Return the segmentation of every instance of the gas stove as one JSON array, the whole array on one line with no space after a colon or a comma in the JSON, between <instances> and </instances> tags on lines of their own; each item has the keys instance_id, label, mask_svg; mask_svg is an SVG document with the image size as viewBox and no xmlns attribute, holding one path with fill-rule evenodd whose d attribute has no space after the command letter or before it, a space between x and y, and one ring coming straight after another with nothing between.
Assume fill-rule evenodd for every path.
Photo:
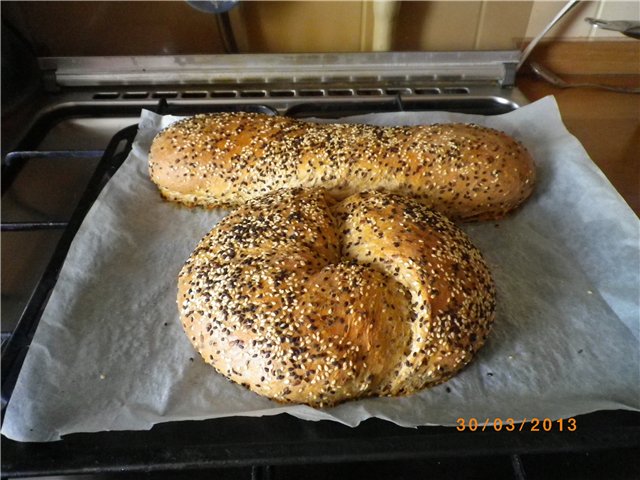
<instances>
[{"instance_id":1,"label":"gas stove","mask_svg":"<svg viewBox=\"0 0 640 480\"><path fill-rule=\"evenodd\" d=\"M520 52L389 53L353 54L256 55L48 58L39 59L42 83L22 107L3 120L2 229L2 396L3 414L41 314L74 235L96 196L129 153L141 109L181 115L218 111L249 110L300 117L338 118L361 113L440 110L491 115L514 110L528 102L513 84ZM257 419L235 418L158 425L148 432L110 432L72 435L62 441L48 444L26 444L3 438L2 476L118 473L125 476L166 474L173 478L216 474L221 478L287 478L367 475L372 478L414 478L429 473L437 477L446 472L449 478L545 478L549 467L579 477L600 468L607 478L627 478L637 442L638 416L626 411L581 416L581 431L572 436L533 433L461 432L449 427L425 427L406 429L374 419L354 429L326 422L307 422L284 416Z\"/></svg>"}]
</instances>

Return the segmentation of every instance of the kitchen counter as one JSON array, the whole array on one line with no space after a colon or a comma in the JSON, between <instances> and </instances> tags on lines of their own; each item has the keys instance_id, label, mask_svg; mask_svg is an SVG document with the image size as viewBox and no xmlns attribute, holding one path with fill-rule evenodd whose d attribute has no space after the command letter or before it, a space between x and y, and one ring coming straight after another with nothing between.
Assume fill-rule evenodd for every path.
<instances>
[{"instance_id":1,"label":"kitchen counter","mask_svg":"<svg viewBox=\"0 0 640 480\"><path fill-rule=\"evenodd\" d=\"M567 128L582 144L591 158L599 167L638 216L640 216L640 94L620 93L591 88L561 88L552 85L543 80L525 73L517 79L517 86L531 102L552 94L556 99L564 122ZM562 78L571 83L586 82L633 87L640 87L640 75L588 75L562 74Z\"/></svg>"}]
</instances>

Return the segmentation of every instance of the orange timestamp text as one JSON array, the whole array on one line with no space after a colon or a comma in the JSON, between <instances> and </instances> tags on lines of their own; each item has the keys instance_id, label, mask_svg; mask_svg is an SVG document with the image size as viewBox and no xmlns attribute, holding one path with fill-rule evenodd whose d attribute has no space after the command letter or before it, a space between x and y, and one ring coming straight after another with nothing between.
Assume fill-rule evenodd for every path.
<instances>
[{"instance_id":1,"label":"orange timestamp text","mask_svg":"<svg viewBox=\"0 0 640 480\"><path fill-rule=\"evenodd\" d=\"M577 423L575 418L558 419L554 420L550 418L538 418L534 417L529 419L525 418L520 421L510 418L503 419L498 417L480 419L473 417L468 418L458 418L456 421L456 430L461 431L506 431L511 432L515 431L540 432L549 432L553 431L564 432L573 432L577 430Z\"/></svg>"}]
</instances>

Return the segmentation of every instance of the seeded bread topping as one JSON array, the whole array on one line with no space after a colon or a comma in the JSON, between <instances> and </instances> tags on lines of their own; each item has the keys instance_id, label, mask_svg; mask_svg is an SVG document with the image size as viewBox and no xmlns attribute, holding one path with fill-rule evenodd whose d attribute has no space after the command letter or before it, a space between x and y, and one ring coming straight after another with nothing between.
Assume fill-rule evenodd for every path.
<instances>
[{"instance_id":1,"label":"seeded bread topping","mask_svg":"<svg viewBox=\"0 0 640 480\"><path fill-rule=\"evenodd\" d=\"M306 188L321 187L338 200L361 191L380 190L413 196L425 205L456 219L497 219L517 207L531 194L536 179L533 159L522 145L502 132L471 124L441 124L426 126L383 127L358 124L322 124L302 121L286 117L251 113L221 113L190 117L177 122L157 135L152 144L149 157L150 174L164 198L186 204L210 207L239 205L253 198L283 188Z\"/></svg>"},{"instance_id":2,"label":"seeded bread topping","mask_svg":"<svg viewBox=\"0 0 640 480\"><path fill-rule=\"evenodd\" d=\"M276 401L323 407L362 397L406 395L447 380L465 366L484 343L494 317L495 289L490 273L480 253L461 230L442 215L405 196L379 192L360 193L338 202L323 189L280 190L250 201L232 212L202 239L178 275L178 305L184 330L204 360L229 379Z\"/></svg>"}]
</instances>

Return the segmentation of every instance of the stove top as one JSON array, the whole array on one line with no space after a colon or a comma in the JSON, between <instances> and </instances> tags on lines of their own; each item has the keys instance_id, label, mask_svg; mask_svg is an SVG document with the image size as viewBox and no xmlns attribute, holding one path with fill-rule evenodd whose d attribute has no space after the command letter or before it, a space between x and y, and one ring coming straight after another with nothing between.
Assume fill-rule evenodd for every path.
<instances>
[{"instance_id":1,"label":"stove top","mask_svg":"<svg viewBox=\"0 0 640 480\"><path fill-rule=\"evenodd\" d=\"M527 103L511 82L515 60L509 54L468 58L453 54L427 57L404 54L393 58L368 54L371 58L312 56L213 57L120 59L119 63L107 58L42 60L46 87L30 105L3 122L2 229L2 258L3 412L39 318L73 235L94 198L128 153L141 109L184 115L218 110L256 110L302 117L340 117L361 113L408 110L441 110L491 115L505 113ZM366 475L371 478L416 478L428 473L449 478L548 478L549 469L564 472L567 478L586 478L599 471L609 478L629 478L638 472L633 445L637 446L638 416L626 411L586 415L580 419L581 431L572 437L532 433L461 432L445 427L403 428L374 419L354 429L335 424L306 422L285 416L258 419L236 418L158 425L149 432L106 432L98 434L75 434L60 442L40 445L15 442L3 438L2 476L113 473L135 476L143 472L170 472L170 477L209 475L212 468L220 478L286 478ZM425 68L426 59L439 68Z\"/></svg>"}]
</instances>

